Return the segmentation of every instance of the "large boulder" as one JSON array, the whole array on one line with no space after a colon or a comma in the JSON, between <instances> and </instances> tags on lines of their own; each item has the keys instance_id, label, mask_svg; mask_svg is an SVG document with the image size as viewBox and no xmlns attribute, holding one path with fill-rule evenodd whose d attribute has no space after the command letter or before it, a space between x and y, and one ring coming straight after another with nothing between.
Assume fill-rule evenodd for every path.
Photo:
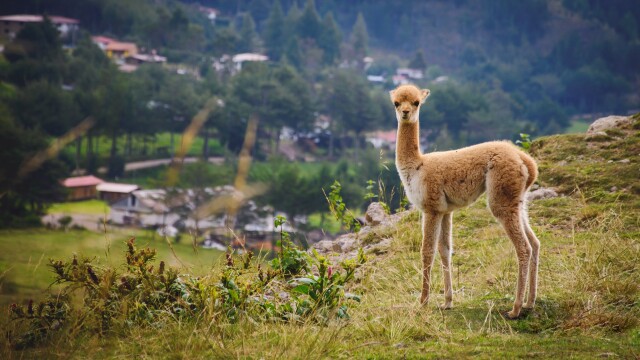
<instances>
[{"instance_id":1,"label":"large boulder","mask_svg":"<svg viewBox=\"0 0 640 360\"><path fill-rule=\"evenodd\" d=\"M612 115L595 120L589 127L586 133L588 135L596 135L600 133L604 133L607 130L626 127L632 123L631 117L623 116L616 116Z\"/></svg>"}]
</instances>

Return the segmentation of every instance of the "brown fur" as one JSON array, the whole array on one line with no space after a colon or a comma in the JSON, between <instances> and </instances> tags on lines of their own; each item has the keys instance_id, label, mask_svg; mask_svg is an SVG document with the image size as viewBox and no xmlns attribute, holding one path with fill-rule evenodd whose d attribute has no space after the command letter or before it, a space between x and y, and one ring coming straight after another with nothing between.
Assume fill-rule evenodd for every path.
<instances>
[{"instance_id":1,"label":"brown fur","mask_svg":"<svg viewBox=\"0 0 640 360\"><path fill-rule=\"evenodd\" d=\"M412 85L404 85L391 92L391 99L394 104L398 121L398 131L396 153L396 165L409 200L423 212L423 239L422 246L423 280L421 303L427 304L430 290L430 274L436 247L439 251L444 274L445 302L442 307L447 309L452 307L451 256L452 246L451 232L453 211L471 204L483 193L487 193L488 207L502 225L515 247L518 260L519 272L514 307L506 316L513 318L518 317L522 308L528 274L529 294L524 308L532 308L535 303L537 288L537 275L539 251L539 241L528 224L525 193L538 177L537 166L534 159L509 142L494 141L455 150L422 154L419 145L419 114L420 106L430 94L430 90L421 90Z\"/></svg>"}]
</instances>

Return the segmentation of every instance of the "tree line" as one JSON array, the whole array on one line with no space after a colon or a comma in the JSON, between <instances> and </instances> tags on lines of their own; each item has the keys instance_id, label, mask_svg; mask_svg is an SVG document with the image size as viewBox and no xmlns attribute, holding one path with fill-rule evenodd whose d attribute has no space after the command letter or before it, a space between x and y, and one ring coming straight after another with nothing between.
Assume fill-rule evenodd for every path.
<instances>
[{"instance_id":1,"label":"tree line","mask_svg":"<svg viewBox=\"0 0 640 360\"><path fill-rule=\"evenodd\" d=\"M79 18L84 31L70 50L64 47L50 22L27 25L12 42L7 42L0 61L0 113L4 135L15 143L12 154L4 151L3 174L12 174L24 160L83 121L92 118L94 126L75 141L75 151L66 151L49 163L49 176L38 176L39 181L51 184L75 167L94 171L103 164L109 168L109 177L121 176L125 160L132 157L134 139L151 139L159 132L181 133L196 113L212 98L219 99L200 132L205 139L202 151L203 158L209 156L208 138L215 136L231 156L239 151L249 116L259 118L258 143L253 156L266 160L278 153L281 129L285 126L303 136L315 136L314 150L318 156L334 160L347 153L361 163L366 157L365 131L396 127L386 92L394 85L389 81L397 68L407 66L424 71L424 78L413 81L432 90L423 118L430 148L442 149L498 138L511 138L521 131L538 135L560 132L568 126L570 115L588 112L623 112L638 105L632 93L640 56L637 22L640 8L634 4L589 0L563 0L561 9L577 19L581 33L571 31L561 22L568 18L544 0L508 1L407 1L403 3L363 1L263 0L199 1L220 11L218 21L213 25L192 1L56 0L45 2L29 0L0 4L0 13L48 13ZM122 73L90 39L89 33L110 35L165 54L170 61L191 69L191 75L180 75L170 68L146 64L133 73ZM3 213L41 212L46 203L60 198L61 192L52 185L38 197L18 188L28 180L2 176ZM240 72L215 69L224 54L257 52L269 55L267 63L245 63ZM312 135L315 119L324 116L332 120L328 132ZM96 145L106 137L110 142L109 154L101 158ZM388 82L373 86L364 75L384 75ZM579 41L586 32L592 41ZM117 141L125 136L124 145Z\"/></svg>"}]
</instances>

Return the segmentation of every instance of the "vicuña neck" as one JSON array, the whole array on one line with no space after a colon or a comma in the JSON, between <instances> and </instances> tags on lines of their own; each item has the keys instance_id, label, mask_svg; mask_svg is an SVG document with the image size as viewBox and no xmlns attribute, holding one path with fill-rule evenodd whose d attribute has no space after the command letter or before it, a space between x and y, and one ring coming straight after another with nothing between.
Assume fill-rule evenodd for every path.
<instances>
[{"instance_id":1,"label":"vicu\u00f1a neck","mask_svg":"<svg viewBox=\"0 0 640 360\"><path fill-rule=\"evenodd\" d=\"M398 164L409 163L417 161L420 161L421 154L419 140L419 122L399 122L396 143L396 160Z\"/></svg>"}]
</instances>

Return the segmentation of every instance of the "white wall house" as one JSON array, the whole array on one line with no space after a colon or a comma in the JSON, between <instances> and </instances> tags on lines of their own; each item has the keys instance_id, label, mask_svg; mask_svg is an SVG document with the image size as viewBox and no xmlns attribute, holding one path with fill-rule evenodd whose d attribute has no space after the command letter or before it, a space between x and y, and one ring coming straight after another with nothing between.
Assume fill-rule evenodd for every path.
<instances>
[{"instance_id":1,"label":"white wall house","mask_svg":"<svg viewBox=\"0 0 640 360\"><path fill-rule=\"evenodd\" d=\"M164 199L166 194L164 190L138 190L132 192L130 196L122 199L111 205L110 212L110 221L115 224L120 225L134 225L148 227L161 226L167 224L172 224L180 219L177 214L169 213L169 209L164 203Z\"/></svg>"}]
</instances>

